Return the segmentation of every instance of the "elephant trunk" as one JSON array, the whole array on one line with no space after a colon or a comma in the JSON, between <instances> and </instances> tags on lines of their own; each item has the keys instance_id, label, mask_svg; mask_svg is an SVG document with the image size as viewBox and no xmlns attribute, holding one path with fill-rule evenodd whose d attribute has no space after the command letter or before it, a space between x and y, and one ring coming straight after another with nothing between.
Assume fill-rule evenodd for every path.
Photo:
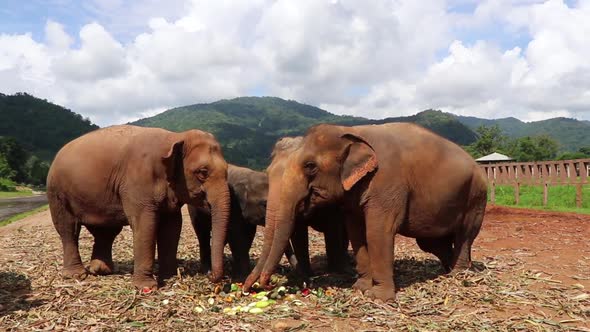
<instances>
[{"instance_id":1,"label":"elephant trunk","mask_svg":"<svg viewBox=\"0 0 590 332\"><path fill-rule=\"evenodd\" d=\"M272 246L276 223L276 214L279 209L281 188L280 183L281 179L280 178L275 181L270 179L269 184L269 188L267 202L264 235L264 241L262 251L257 263L257 264L244 283L243 288L244 290L248 290L254 282L258 279L267 259Z\"/></svg>"},{"instance_id":2,"label":"elephant trunk","mask_svg":"<svg viewBox=\"0 0 590 332\"><path fill-rule=\"evenodd\" d=\"M274 235L272 239L272 246L265 263L260 276L260 284L263 286L267 285L270 278L281 258L288 244L294 229L295 223L295 218L296 210L299 204L305 197L308 191L305 179L300 176L295 172L287 170L283 177L280 199L280 208L276 217Z\"/></svg>"},{"instance_id":3,"label":"elephant trunk","mask_svg":"<svg viewBox=\"0 0 590 332\"><path fill-rule=\"evenodd\" d=\"M208 191L207 194L208 200L211 206L212 236L211 256L212 266L212 270L210 278L212 282L218 282L223 276L223 265L224 249L229 221L230 209L230 196L227 184L222 185L212 186L215 190Z\"/></svg>"}]
</instances>

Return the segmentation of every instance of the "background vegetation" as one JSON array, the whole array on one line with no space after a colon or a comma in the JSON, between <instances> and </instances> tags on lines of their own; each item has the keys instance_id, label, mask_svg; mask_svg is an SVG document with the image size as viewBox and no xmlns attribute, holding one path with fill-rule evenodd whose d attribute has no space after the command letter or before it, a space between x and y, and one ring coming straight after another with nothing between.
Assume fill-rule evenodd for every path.
<instances>
[{"instance_id":1,"label":"background vegetation","mask_svg":"<svg viewBox=\"0 0 590 332\"><path fill-rule=\"evenodd\" d=\"M98 128L87 119L83 119L80 115L62 107L34 97L25 93L20 93L13 95L0 94L0 191L16 191L16 183L40 186L44 185L50 163L54 156L61 147L71 140L85 133Z\"/></svg>"},{"instance_id":2,"label":"background vegetation","mask_svg":"<svg viewBox=\"0 0 590 332\"><path fill-rule=\"evenodd\" d=\"M499 125L495 124L490 126L481 125L476 130L478 138L474 143L464 147L474 158L478 158L494 152L498 152L509 156L517 161L526 162L530 161L561 160L590 158L590 146L586 147L581 147L576 151L560 152L560 144L557 140L546 134L542 134L534 136L527 136L515 138L511 138L503 132Z\"/></svg>"},{"instance_id":3,"label":"background vegetation","mask_svg":"<svg viewBox=\"0 0 590 332\"><path fill-rule=\"evenodd\" d=\"M411 116L374 120L358 117L335 115L316 107L274 97L241 97L207 104L197 104L175 108L149 118L139 120L131 124L143 126L159 127L174 131L180 131L196 128L214 133L223 146L226 159L232 163L258 169L266 168L273 144L282 136L302 135L311 126L321 123L330 123L346 125L378 124L393 122L412 122L417 123L461 145L476 158L496 151L510 156L520 161L582 158L590 156L590 122L562 118L526 123L514 118L491 120L459 116L435 110L427 110ZM98 127L70 110L24 93L20 93L12 96L0 94L0 180L0 191L15 187L16 182L39 185L44 183L49 164L58 150L69 141Z\"/></svg>"},{"instance_id":4,"label":"background vegetation","mask_svg":"<svg viewBox=\"0 0 590 332\"><path fill-rule=\"evenodd\" d=\"M414 122L432 130L460 144L469 144L475 141L477 137L475 133L452 116L443 112L430 110L408 117L389 118L381 120L372 120L360 117L334 115L322 109L288 100L272 97L242 97L229 100L223 100L208 104L198 104L176 108L149 118L139 120L131 124L142 126L159 127L174 131L181 131L194 128L212 132L223 146L225 158L232 163L256 169L264 169L268 164L268 159L273 145L281 137L303 135L308 128L319 123L329 123L347 125L378 124L392 122Z\"/></svg>"}]
</instances>

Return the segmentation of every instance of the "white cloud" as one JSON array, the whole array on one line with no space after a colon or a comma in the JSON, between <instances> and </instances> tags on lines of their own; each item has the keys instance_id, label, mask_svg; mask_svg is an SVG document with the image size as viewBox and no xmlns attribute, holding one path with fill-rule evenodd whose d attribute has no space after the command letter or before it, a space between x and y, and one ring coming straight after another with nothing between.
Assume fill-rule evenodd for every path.
<instances>
[{"instance_id":1,"label":"white cloud","mask_svg":"<svg viewBox=\"0 0 590 332\"><path fill-rule=\"evenodd\" d=\"M528 120L557 116L590 117L590 52L590 45L586 41L590 31L590 1L580 0L571 8L560 0L540 1L521 0L511 1L488 0L474 3L474 12L449 12L454 5L469 4L471 0L437 0L427 2L403 0L359 2L350 0L332 1L307 0L295 2L283 0L229 1L191 1L175 0L165 6L154 0L129 2L116 0L95 0L84 5L96 21L83 26L76 37L67 34L63 22L47 21L44 40L35 40L27 33L16 35L0 34L0 91L7 93L25 91L64 105L103 125L128 121L170 107L250 94L254 91L318 105L334 112L376 117L407 115L428 108L486 117L515 116ZM529 40L511 45L503 34L526 35ZM484 31L481 36L469 34Z\"/></svg>"},{"instance_id":2,"label":"white cloud","mask_svg":"<svg viewBox=\"0 0 590 332\"><path fill-rule=\"evenodd\" d=\"M91 23L83 27L80 32L81 48L70 50L63 55L55 58L53 62L54 70L57 77L64 80L77 81L86 81L97 82L103 79L113 78L119 76L125 75L128 68L126 57L126 51L121 44L114 39L102 26L96 23Z\"/></svg>"}]
</instances>

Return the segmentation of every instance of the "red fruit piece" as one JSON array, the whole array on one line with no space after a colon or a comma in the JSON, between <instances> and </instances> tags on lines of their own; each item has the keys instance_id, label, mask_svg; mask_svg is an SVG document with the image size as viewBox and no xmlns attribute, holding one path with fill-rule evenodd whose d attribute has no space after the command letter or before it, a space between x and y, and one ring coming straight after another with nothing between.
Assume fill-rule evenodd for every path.
<instances>
[{"instance_id":1,"label":"red fruit piece","mask_svg":"<svg viewBox=\"0 0 590 332\"><path fill-rule=\"evenodd\" d=\"M143 287L140 291L140 292L142 295L146 295L151 293L153 292L152 288L148 287Z\"/></svg>"}]
</instances>

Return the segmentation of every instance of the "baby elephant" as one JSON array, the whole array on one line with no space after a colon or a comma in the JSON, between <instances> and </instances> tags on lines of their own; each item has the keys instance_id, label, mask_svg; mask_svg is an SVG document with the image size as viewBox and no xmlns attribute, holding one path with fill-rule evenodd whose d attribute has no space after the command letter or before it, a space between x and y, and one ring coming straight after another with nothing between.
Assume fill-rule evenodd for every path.
<instances>
[{"instance_id":1,"label":"baby elephant","mask_svg":"<svg viewBox=\"0 0 590 332\"><path fill-rule=\"evenodd\" d=\"M124 125L99 129L76 139L66 145L58 152L48 174L47 189L50 210L54 225L61 238L63 249L63 277L84 278L88 272L95 274L108 274L113 272L112 249L113 241L124 225L130 225L133 231L133 251L134 261L133 284L140 289L155 289L158 285L152 274L155 252L157 243L160 280L176 273L176 255L182 221L180 209L183 204L203 205L206 198L213 215L213 281L219 280L223 274L223 251L229 215L229 192L227 182L227 164L223 158L220 146L211 134L197 130L175 133L160 129ZM95 238L90 264L87 270L82 263L78 248L78 237L83 224Z\"/></svg>"},{"instance_id":2,"label":"baby elephant","mask_svg":"<svg viewBox=\"0 0 590 332\"><path fill-rule=\"evenodd\" d=\"M235 279L242 280L250 271L249 251L256 233L256 226L265 226L266 206L268 191L268 177L265 173L238 166L228 165L228 182L231 200L231 212L227 238L232 254L232 273ZM345 233L344 224L340 223L343 227L329 227L330 221L335 218L343 220L339 210L331 209L324 209L311 216L300 216L306 220L298 227L285 251L286 256L293 268L304 276L308 276L312 274L309 261L308 238L308 225L324 234L325 238L329 269L333 271L343 271L349 267L349 258L347 254L348 240ZM210 236L211 230L211 219L210 212L207 207L188 206L191 220L199 241L201 265L202 272L206 272L211 266Z\"/></svg>"}]
</instances>

